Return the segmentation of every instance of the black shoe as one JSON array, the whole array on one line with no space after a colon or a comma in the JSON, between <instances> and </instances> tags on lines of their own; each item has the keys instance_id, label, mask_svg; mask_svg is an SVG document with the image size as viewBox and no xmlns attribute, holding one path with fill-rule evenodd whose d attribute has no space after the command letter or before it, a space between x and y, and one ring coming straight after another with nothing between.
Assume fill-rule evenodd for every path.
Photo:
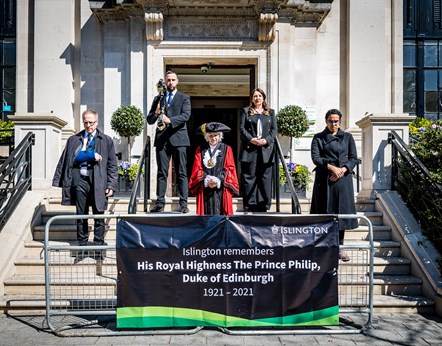
<instances>
[{"instance_id":1,"label":"black shoe","mask_svg":"<svg viewBox=\"0 0 442 346\"><path fill-rule=\"evenodd\" d=\"M187 213L189 213L189 210L187 206L185 205L181 205L180 208L180 212L184 214Z\"/></svg>"},{"instance_id":2,"label":"black shoe","mask_svg":"<svg viewBox=\"0 0 442 346\"><path fill-rule=\"evenodd\" d=\"M160 212L164 211L164 205L157 204L149 211L153 213Z\"/></svg>"},{"instance_id":3,"label":"black shoe","mask_svg":"<svg viewBox=\"0 0 442 346\"><path fill-rule=\"evenodd\" d=\"M78 264L81 261L87 257L87 255L86 251L82 250L81 250L77 252L77 254L74 259L74 264Z\"/></svg>"},{"instance_id":4,"label":"black shoe","mask_svg":"<svg viewBox=\"0 0 442 346\"><path fill-rule=\"evenodd\" d=\"M97 261L101 261L100 262L104 261L105 256L103 251L99 250L100 251L95 251L94 255L94 259Z\"/></svg>"}]
</instances>

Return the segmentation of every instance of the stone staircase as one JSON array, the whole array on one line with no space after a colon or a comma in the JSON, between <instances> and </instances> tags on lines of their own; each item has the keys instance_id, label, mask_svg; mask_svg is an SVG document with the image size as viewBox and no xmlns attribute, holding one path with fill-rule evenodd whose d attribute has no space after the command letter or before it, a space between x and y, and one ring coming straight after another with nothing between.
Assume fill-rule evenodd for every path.
<instances>
[{"instance_id":1,"label":"stone staircase","mask_svg":"<svg viewBox=\"0 0 442 346\"><path fill-rule=\"evenodd\" d=\"M357 204L358 212L371 219L374 229L375 256L374 261L374 312L426 313L434 311L434 301L422 296L422 284L421 279L411 275L411 260L401 257L401 244L392 240L390 227L383 225L383 214L375 210L374 200L359 200ZM26 242L21 257L15 260L15 267L14 274L5 280L5 294L0 299L0 310L7 314L40 313L45 312L45 285L43 251L45 221L55 215L74 215L74 207L60 206L60 199L50 197L45 210L41 212L40 222L33 228L33 239ZM59 220L51 226L50 238L51 244L66 245L76 245L75 220ZM358 229L346 232L345 245L366 244L368 239L368 225L360 225ZM109 212L117 214L127 214L127 199L114 198L110 203ZM352 271L358 265L357 259L358 253L350 249L351 262L340 264L340 270ZM107 224L106 240L109 245L115 244L115 219ZM115 262L106 258L103 264L108 270L117 272ZM171 199L167 205L166 211L178 210L179 205L177 200ZM289 212L291 207L290 200L281 200L281 212ZM237 213L241 213L242 203L240 199L235 199L234 206ZM302 211L307 215L309 208L309 200L302 200ZM340 282L340 290L342 295L348 289L347 282ZM195 201L190 198L189 205L191 212L195 212ZM72 263L72 270L80 270L82 264ZM141 214L142 205L137 208Z\"/></svg>"}]
</instances>

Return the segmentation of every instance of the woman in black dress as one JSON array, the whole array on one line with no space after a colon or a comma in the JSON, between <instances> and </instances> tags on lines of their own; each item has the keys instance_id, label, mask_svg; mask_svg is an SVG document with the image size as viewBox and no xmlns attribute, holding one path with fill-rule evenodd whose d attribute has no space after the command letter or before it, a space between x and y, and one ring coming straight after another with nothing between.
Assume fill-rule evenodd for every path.
<instances>
[{"instance_id":1,"label":"woman in black dress","mask_svg":"<svg viewBox=\"0 0 442 346\"><path fill-rule=\"evenodd\" d=\"M353 170L358 161L356 147L354 139L351 134L340 129L342 114L338 109L331 109L325 114L326 128L321 132L316 134L313 138L311 149L311 155L313 162L316 166L311 207L310 214L356 214L355 200L352 177ZM358 227L358 223L356 219L341 219L338 224L340 245L342 245L346 229L354 229ZM344 251L340 251L339 258L343 261L350 261L349 257Z\"/></svg>"}]
</instances>

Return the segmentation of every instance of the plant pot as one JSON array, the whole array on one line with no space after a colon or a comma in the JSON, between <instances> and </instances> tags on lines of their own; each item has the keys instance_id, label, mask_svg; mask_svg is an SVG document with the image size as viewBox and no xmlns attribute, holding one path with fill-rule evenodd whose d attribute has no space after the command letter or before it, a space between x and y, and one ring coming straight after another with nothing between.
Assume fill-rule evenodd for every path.
<instances>
[{"instance_id":1,"label":"plant pot","mask_svg":"<svg viewBox=\"0 0 442 346\"><path fill-rule=\"evenodd\" d=\"M134 181L128 179L128 177L126 176L119 175L118 178L118 189L116 192L116 196L123 197L130 197L131 194L133 189Z\"/></svg>"},{"instance_id":2,"label":"plant pot","mask_svg":"<svg viewBox=\"0 0 442 346\"><path fill-rule=\"evenodd\" d=\"M289 185L286 183L285 185L281 186L280 187L280 197L283 198L291 198L291 194ZM306 198L306 187L304 186L301 187L297 187L295 183L294 184L296 193L298 198Z\"/></svg>"}]
</instances>

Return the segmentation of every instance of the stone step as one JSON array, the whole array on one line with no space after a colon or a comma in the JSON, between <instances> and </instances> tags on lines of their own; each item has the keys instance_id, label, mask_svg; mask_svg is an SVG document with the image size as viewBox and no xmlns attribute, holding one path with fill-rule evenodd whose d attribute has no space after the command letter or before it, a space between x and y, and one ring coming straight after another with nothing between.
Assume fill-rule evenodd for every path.
<instances>
[{"instance_id":1,"label":"stone step","mask_svg":"<svg viewBox=\"0 0 442 346\"><path fill-rule=\"evenodd\" d=\"M374 212L375 210L375 200L373 199L356 199L356 204L355 202L357 212Z\"/></svg>"},{"instance_id":2,"label":"stone step","mask_svg":"<svg viewBox=\"0 0 442 346\"><path fill-rule=\"evenodd\" d=\"M373 313L432 313L434 310L434 301L425 297L418 295L397 295L393 296L373 295ZM46 301L44 295L5 295L0 298L0 313L12 315L27 314L44 314L46 310ZM366 306L366 302L358 304L358 299L352 296L339 296L340 309L359 307ZM116 295L104 297L98 301L101 305L107 307L103 310L115 311L116 299ZM52 309L68 307L72 306L73 299L68 300L56 300L52 301ZM85 302L82 297L83 305L92 304L98 300ZM350 304L345 302L351 302L351 306Z\"/></svg>"},{"instance_id":3,"label":"stone step","mask_svg":"<svg viewBox=\"0 0 442 346\"><path fill-rule=\"evenodd\" d=\"M400 243L395 241L389 240L373 240L374 251L375 249L374 256L377 257L399 257L401 253L400 250ZM344 245L348 245L353 246L360 244L366 246L369 244L368 240L350 239L347 236L344 241ZM374 226L377 227L379 226Z\"/></svg>"},{"instance_id":4,"label":"stone step","mask_svg":"<svg viewBox=\"0 0 442 346\"><path fill-rule=\"evenodd\" d=\"M382 212L374 211L365 211L363 212L357 212L358 215L362 215L366 217L371 221L372 225L383 225L383 214ZM360 220L359 224L364 225L366 224L365 220Z\"/></svg>"},{"instance_id":5,"label":"stone step","mask_svg":"<svg viewBox=\"0 0 442 346\"><path fill-rule=\"evenodd\" d=\"M373 284L373 295L421 295L421 279L410 275L391 275L375 274ZM340 294L349 295L356 295L361 296L367 292L368 288L368 279L366 275L344 275L340 274L340 279L339 286Z\"/></svg>"},{"instance_id":6,"label":"stone step","mask_svg":"<svg viewBox=\"0 0 442 346\"><path fill-rule=\"evenodd\" d=\"M85 292L92 296L97 297L114 295L116 291L116 281L115 279L97 272L96 277L88 276L68 276L54 277L51 281L51 291L55 292L60 291L66 299L75 296L85 297ZM5 295L45 295L45 277L41 275L15 275L5 280L4 285Z\"/></svg>"},{"instance_id":7,"label":"stone step","mask_svg":"<svg viewBox=\"0 0 442 346\"><path fill-rule=\"evenodd\" d=\"M345 240L354 241L369 240L369 227L366 225L361 225L357 228L352 230L345 230ZM373 240L378 241L387 241L391 239L391 229L389 226L381 225L373 225Z\"/></svg>"},{"instance_id":8,"label":"stone step","mask_svg":"<svg viewBox=\"0 0 442 346\"><path fill-rule=\"evenodd\" d=\"M114 213L127 213L129 200L129 197L116 197L109 199L109 203L108 210ZM60 210L75 213L75 206L61 206L61 198L55 198L53 197L49 199L49 212L53 211L59 214ZM371 199L357 199L355 202L357 212L375 212L375 201ZM179 211L179 199L176 197L166 198L165 211ZM280 201L281 212L291 212L291 198L281 198ZM299 199L302 213L308 214L310 210L310 199L304 198ZM241 197L233 197L233 206L234 212L240 212L244 210ZM191 212L195 212L196 208L196 199L193 197L189 197L188 201L188 205ZM142 213L144 208L144 200L138 197L137 202L137 212ZM150 198L147 202L147 209L149 211L155 201ZM276 202L273 198L271 211L276 212Z\"/></svg>"}]
</instances>

